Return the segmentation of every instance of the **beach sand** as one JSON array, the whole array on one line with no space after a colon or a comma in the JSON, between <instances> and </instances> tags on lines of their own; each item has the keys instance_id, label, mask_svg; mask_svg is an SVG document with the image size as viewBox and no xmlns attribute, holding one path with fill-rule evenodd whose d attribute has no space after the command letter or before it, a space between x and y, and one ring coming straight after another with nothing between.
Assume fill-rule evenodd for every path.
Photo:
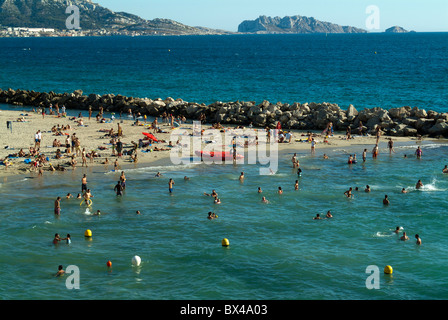
<instances>
[{"instance_id":1,"label":"beach sand","mask_svg":"<svg viewBox=\"0 0 448 320\"><path fill-rule=\"evenodd\" d=\"M132 141L138 144L139 139L145 138L142 132L154 132L149 128L150 122L145 123L140 119L141 125L134 125L134 119L129 117L117 119L110 123L100 123L93 116L90 120L84 115L83 120L84 126L77 126L79 118L48 115L44 117L40 114L28 111L0 110L0 160L6 160L11 165L0 164L0 178L26 173L38 176L38 170L31 170L31 165L23 162L30 157L7 157L18 153L21 148L28 155L29 149L35 145L34 138L35 134L39 129L42 133L42 140L39 152L49 158L48 162L43 165L43 174L49 170L49 162L55 167L59 164L65 167L67 171L74 170L69 164L71 157L65 153L65 143L66 135L57 135L50 130L55 126L65 126L70 125L71 129L62 132L71 136L74 132L79 139L82 148L89 152L94 149L100 156L91 160L87 158L87 165L106 167L103 163L107 157L109 162L108 169L113 169L117 157L112 155L112 147L109 136L105 136L107 132L101 131L113 129L117 134L119 123L123 130L122 142L126 151L132 146ZM163 124L159 118L159 127L164 133L154 133L156 138L165 142L154 143L149 147L138 149L138 163L133 162L129 155L124 155L118 159L119 166L118 170L123 170L128 167L149 166L162 162L166 163L170 161L170 149L168 145L173 133L178 129L174 129L168 124ZM336 132L333 136L328 137L327 143L323 142L326 138L314 130L316 143L316 153L322 154L326 148L333 148L356 147L360 160L362 151L366 148L369 155L376 142L376 136L359 136L355 135L353 139L347 140L345 134ZM278 143L279 153L311 150L310 142L301 142L307 138L306 131L291 130L292 138L290 143ZM392 137L394 142L405 142L417 141L417 138L409 137ZM192 134L193 127L192 120L179 126ZM381 136L380 141L380 153L383 146L383 151L389 137ZM167 150L164 151L141 152L144 150L155 147ZM82 167L81 156L77 156L75 168ZM56 149L60 149L63 155L61 159L55 159ZM52 147L55 139L61 143L61 147ZM210 124L205 124L200 127L205 130L211 128ZM235 128L236 126L223 125L225 129ZM11 121L11 127L7 128L7 121ZM17 121L22 117L24 122ZM172 140L173 145L177 142Z\"/></svg>"}]
</instances>

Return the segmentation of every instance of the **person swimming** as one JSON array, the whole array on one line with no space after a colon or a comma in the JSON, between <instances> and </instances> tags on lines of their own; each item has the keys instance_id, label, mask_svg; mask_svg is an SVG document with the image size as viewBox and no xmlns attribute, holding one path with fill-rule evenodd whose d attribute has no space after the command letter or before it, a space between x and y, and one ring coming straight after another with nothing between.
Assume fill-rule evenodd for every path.
<instances>
[{"instance_id":1,"label":"person swimming","mask_svg":"<svg viewBox=\"0 0 448 320\"><path fill-rule=\"evenodd\" d=\"M58 266L58 270L56 274L55 273L55 277L57 277L61 276L65 274L65 270L64 272L63 267L64 266L60 265Z\"/></svg>"},{"instance_id":2,"label":"person swimming","mask_svg":"<svg viewBox=\"0 0 448 320\"><path fill-rule=\"evenodd\" d=\"M344 196L345 194L347 198L353 198L352 189L352 187L350 187L349 190L345 191L344 194Z\"/></svg>"},{"instance_id":3,"label":"person swimming","mask_svg":"<svg viewBox=\"0 0 448 320\"><path fill-rule=\"evenodd\" d=\"M269 202L263 195L262 200L262 202L265 203L269 203Z\"/></svg>"},{"instance_id":4,"label":"person swimming","mask_svg":"<svg viewBox=\"0 0 448 320\"><path fill-rule=\"evenodd\" d=\"M399 239L403 241L409 240L409 238L406 234L406 232L403 232L403 234L401 238Z\"/></svg>"},{"instance_id":5,"label":"person swimming","mask_svg":"<svg viewBox=\"0 0 448 320\"><path fill-rule=\"evenodd\" d=\"M418 180L417 184L416 182L416 187L414 188L419 189L422 187L423 187L423 182L422 184L421 180Z\"/></svg>"},{"instance_id":6,"label":"person swimming","mask_svg":"<svg viewBox=\"0 0 448 320\"><path fill-rule=\"evenodd\" d=\"M71 244L71 238L70 234L67 234L66 238L61 239L61 241L65 240L67 244Z\"/></svg>"},{"instance_id":7,"label":"person swimming","mask_svg":"<svg viewBox=\"0 0 448 320\"><path fill-rule=\"evenodd\" d=\"M58 233L56 233L53 240L53 244L58 244L61 240L61 239Z\"/></svg>"}]
</instances>

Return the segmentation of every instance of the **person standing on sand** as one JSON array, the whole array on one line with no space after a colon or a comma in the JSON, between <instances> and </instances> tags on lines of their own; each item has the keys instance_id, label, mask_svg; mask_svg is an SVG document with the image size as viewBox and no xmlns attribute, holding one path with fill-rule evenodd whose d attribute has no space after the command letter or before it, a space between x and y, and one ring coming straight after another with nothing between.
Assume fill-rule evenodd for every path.
<instances>
[{"instance_id":1,"label":"person standing on sand","mask_svg":"<svg viewBox=\"0 0 448 320\"><path fill-rule=\"evenodd\" d=\"M381 135L381 129L379 125L376 127L376 142L377 146L379 144L379 140Z\"/></svg>"},{"instance_id":2,"label":"person standing on sand","mask_svg":"<svg viewBox=\"0 0 448 320\"><path fill-rule=\"evenodd\" d=\"M116 144L116 147L117 155L120 159L122 155L123 145L123 144L119 138Z\"/></svg>"},{"instance_id":3,"label":"person standing on sand","mask_svg":"<svg viewBox=\"0 0 448 320\"><path fill-rule=\"evenodd\" d=\"M75 142L75 146L76 156L79 156L82 152L80 144L81 145L79 138L76 138Z\"/></svg>"},{"instance_id":4,"label":"person standing on sand","mask_svg":"<svg viewBox=\"0 0 448 320\"><path fill-rule=\"evenodd\" d=\"M311 154L315 154L315 150L316 142L314 139L315 138L312 138L311 143Z\"/></svg>"},{"instance_id":5,"label":"person standing on sand","mask_svg":"<svg viewBox=\"0 0 448 320\"><path fill-rule=\"evenodd\" d=\"M123 135L123 131L121 126L119 122L118 124L117 135L118 137L122 137Z\"/></svg>"},{"instance_id":6,"label":"person standing on sand","mask_svg":"<svg viewBox=\"0 0 448 320\"><path fill-rule=\"evenodd\" d=\"M84 147L82 150L81 157L82 155L82 166L86 165L84 166L88 167L87 163L86 152Z\"/></svg>"}]
</instances>

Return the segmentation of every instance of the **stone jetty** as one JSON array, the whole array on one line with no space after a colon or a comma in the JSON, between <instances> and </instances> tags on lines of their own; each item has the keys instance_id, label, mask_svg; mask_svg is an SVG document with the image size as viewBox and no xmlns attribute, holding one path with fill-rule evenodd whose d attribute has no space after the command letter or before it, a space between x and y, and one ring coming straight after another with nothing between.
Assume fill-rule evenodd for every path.
<instances>
[{"instance_id":1,"label":"stone jetty","mask_svg":"<svg viewBox=\"0 0 448 320\"><path fill-rule=\"evenodd\" d=\"M327 102L317 103L274 103L267 101L256 103L252 101L216 102L207 105L203 103L189 102L179 99L168 98L164 99L159 98L155 99L128 97L118 94L107 94L103 95L93 94L85 95L80 89L70 93L40 92L24 90L0 89L0 103L13 105L35 107L63 106L68 109L87 110L91 108L98 111L101 106L106 111L118 113L127 113L131 112L154 117L161 116L164 112L176 116L182 115L191 120L196 120L203 117L207 123L232 124L236 125L274 128L279 120L282 124L282 128L309 131L325 129L330 121L336 131L346 131L349 126L354 134L362 126L363 132L373 134L378 125L386 135L395 136L425 136L439 138L448 138L448 112L443 113L407 106L385 109L379 107L357 110L352 104L344 110L336 104Z\"/></svg>"}]
</instances>

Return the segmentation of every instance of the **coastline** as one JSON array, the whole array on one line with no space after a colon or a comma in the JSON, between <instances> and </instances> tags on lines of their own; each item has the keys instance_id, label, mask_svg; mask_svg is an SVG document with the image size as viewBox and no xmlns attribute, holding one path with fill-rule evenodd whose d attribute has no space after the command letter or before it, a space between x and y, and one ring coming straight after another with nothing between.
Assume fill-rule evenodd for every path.
<instances>
[{"instance_id":1,"label":"coastline","mask_svg":"<svg viewBox=\"0 0 448 320\"><path fill-rule=\"evenodd\" d=\"M159 128L163 131L154 135L163 142L155 143L151 146L137 149L138 161L134 163L129 155L124 155L119 159L112 155L111 137L106 136L104 130L113 129L115 133L119 124L123 130L122 142L126 151L132 146L132 142L138 143L144 136L141 132L154 132L149 126L153 119L148 118L146 124L142 121L141 125L134 125L134 119L127 117L106 122L98 122L92 114L91 120L81 113L84 125L78 126L79 117L68 116L64 118L53 115L45 115L44 117L36 112L30 112L26 110L0 110L0 123L11 121L12 129L4 125L0 126L0 160L7 159L10 166L0 165L0 179L6 179L18 175L29 174L38 177L40 172L31 169L31 165L23 161L31 157L7 157L19 152L21 148L28 155L29 148L34 146L34 135L40 129L43 135L40 151L49 161L43 165L41 174L48 174L49 164L63 166L67 172L83 167L80 154L75 157L76 163L74 168L69 163L71 154L65 154L65 138L69 135L76 134L80 141L81 148L85 148L86 152L95 151L100 156L87 160L86 167L108 171L114 168L114 161L118 159L118 170L166 165L170 162L170 150L168 146L172 133L178 128L171 128L169 124L159 122ZM376 141L373 135L360 136L354 135L352 139L347 140L344 132L335 132L333 136L328 137L327 143L323 142L325 138L320 132L313 131L316 141L316 152L320 157L326 150L339 149L351 149L360 156L365 148L369 155ZM311 152L310 143L305 141L307 131L297 130L291 130L292 136L290 143L277 143L279 156L283 157L287 154L299 151ZM387 139L392 138L394 143L401 144L415 143L421 141L414 137L394 137L380 136L380 153ZM64 126L70 125L70 129L63 131L63 135L58 135L50 130L57 125ZM193 124L189 123L183 123L180 127L192 133ZM57 148L62 151L62 159L55 159ZM53 147L52 143L55 139L62 143L61 147ZM156 147L165 150L148 152L141 151ZM443 143L447 139L430 139L436 143ZM203 124L202 129L211 129L211 124ZM236 126L224 125L225 131ZM102 164L107 157L109 164ZM20 118L24 118L24 122L16 121Z\"/></svg>"}]
</instances>

